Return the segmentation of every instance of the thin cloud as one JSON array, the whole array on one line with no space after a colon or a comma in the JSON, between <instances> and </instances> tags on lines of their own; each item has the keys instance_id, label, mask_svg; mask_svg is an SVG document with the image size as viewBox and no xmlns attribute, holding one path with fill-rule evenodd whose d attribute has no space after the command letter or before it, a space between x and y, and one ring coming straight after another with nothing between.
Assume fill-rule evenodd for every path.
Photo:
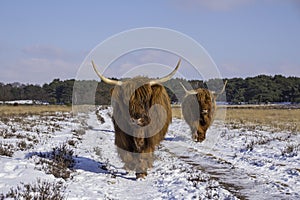
<instances>
[{"instance_id":1,"label":"thin cloud","mask_svg":"<svg viewBox=\"0 0 300 200\"><path fill-rule=\"evenodd\" d=\"M4 72L4 77L0 77L0 78L6 82L9 80L15 80L8 82L35 83L42 84L51 82L55 78L68 79L74 77L76 73L78 64L62 60L63 59L57 59L35 58L25 58L10 64L9 68L5 68Z\"/></svg>"},{"instance_id":2,"label":"thin cloud","mask_svg":"<svg viewBox=\"0 0 300 200\"><path fill-rule=\"evenodd\" d=\"M207 9L213 11L227 11L232 10L238 7L247 5L255 1L255 0L210 0L175 0L176 4L182 8L191 10L198 9Z\"/></svg>"},{"instance_id":3,"label":"thin cloud","mask_svg":"<svg viewBox=\"0 0 300 200\"><path fill-rule=\"evenodd\" d=\"M2 59L0 69L2 73L0 75L0 80L3 82L10 82L33 83L37 83L41 84L50 82L55 78L67 79L71 78L75 78L76 73L80 64L84 57L83 52L70 52L55 46L47 45L31 45L33 46L28 46L21 49L21 56L18 52L13 59Z\"/></svg>"},{"instance_id":4,"label":"thin cloud","mask_svg":"<svg viewBox=\"0 0 300 200\"><path fill-rule=\"evenodd\" d=\"M164 51L151 49L143 49L145 50L140 50L129 53L119 58L108 67L105 72L106 75L112 77L122 77L130 71L136 68L136 67L150 63L160 63L164 65L168 65L172 64L176 65L177 60L178 60L177 56L171 54ZM169 66L173 68L173 65Z\"/></svg>"},{"instance_id":5,"label":"thin cloud","mask_svg":"<svg viewBox=\"0 0 300 200\"><path fill-rule=\"evenodd\" d=\"M22 49L22 52L26 54L26 55L40 57L56 58L59 57L65 57L66 55L65 51L63 49L50 45L31 45L33 46L28 46Z\"/></svg>"}]
</instances>

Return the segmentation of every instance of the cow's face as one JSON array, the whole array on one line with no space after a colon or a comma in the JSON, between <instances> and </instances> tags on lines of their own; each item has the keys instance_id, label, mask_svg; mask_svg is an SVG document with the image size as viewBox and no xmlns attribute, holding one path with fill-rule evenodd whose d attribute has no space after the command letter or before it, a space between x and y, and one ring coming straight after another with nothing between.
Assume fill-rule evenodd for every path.
<instances>
[{"instance_id":1,"label":"cow's face","mask_svg":"<svg viewBox=\"0 0 300 200\"><path fill-rule=\"evenodd\" d=\"M129 102L129 113L132 121L138 125L141 126L145 126L149 124L150 122L149 110L151 106L151 102L152 90L150 85L149 84L145 84L137 89L135 91L131 96Z\"/></svg>"},{"instance_id":2,"label":"cow's face","mask_svg":"<svg viewBox=\"0 0 300 200\"><path fill-rule=\"evenodd\" d=\"M194 130L192 130L194 140L201 142L206 138L206 132L212 121L215 110L215 98L213 94L209 91L204 89L198 89L196 96L197 96L197 102L199 106L199 115L198 113L199 118L194 123Z\"/></svg>"},{"instance_id":3,"label":"cow's face","mask_svg":"<svg viewBox=\"0 0 300 200\"><path fill-rule=\"evenodd\" d=\"M121 86L117 86L113 89L112 94L112 104L114 108L119 112L114 115L118 115L129 124L133 126L138 126L142 127L148 125L150 122L149 109L150 111L151 103L152 89L147 79L143 78L135 78L125 82Z\"/></svg>"},{"instance_id":4,"label":"cow's face","mask_svg":"<svg viewBox=\"0 0 300 200\"><path fill-rule=\"evenodd\" d=\"M211 92L205 89L198 89L197 92L197 99L199 106L199 114L205 116L212 112L213 106L211 106L215 103L215 99Z\"/></svg>"}]
</instances>

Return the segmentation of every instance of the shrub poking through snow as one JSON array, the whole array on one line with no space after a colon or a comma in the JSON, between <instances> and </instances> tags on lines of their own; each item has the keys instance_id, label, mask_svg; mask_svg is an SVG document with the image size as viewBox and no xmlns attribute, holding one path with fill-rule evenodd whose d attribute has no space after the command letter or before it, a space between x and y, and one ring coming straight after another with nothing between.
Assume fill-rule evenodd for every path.
<instances>
[{"instance_id":1,"label":"shrub poking through snow","mask_svg":"<svg viewBox=\"0 0 300 200\"><path fill-rule=\"evenodd\" d=\"M288 144L282 149L281 154L282 156L291 157L297 156L299 154L297 154L300 149L300 144Z\"/></svg>"},{"instance_id":2,"label":"shrub poking through snow","mask_svg":"<svg viewBox=\"0 0 300 200\"><path fill-rule=\"evenodd\" d=\"M105 119L101 116L100 110L96 110L96 114L98 121L100 121L101 124L105 123Z\"/></svg>"},{"instance_id":3,"label":"shrub poking through snow","mask_svg":"<svg viewBox=\"0 0 300 200\"><path fill-rule=\"evenodd\" d=\"M60 163L64 166L70 168L74 166L74 161L73 156L74 152L73 150L68 148L68 147L65 143L57 147L53 148L52 157L52 158L56 163Z\"/></svg>"},{"instance_id":4,"label":"shrub poking through snow","mask_svg":"<svg viewBox=\"0 0 300 200\"><path fill-rule=\"evenodd\" d=\"M13 199L33 199L37 200L42 199L51 199L60 200L64 199L64 192L66 187L64 186L62 182L56 182L52 183L45 180L36 179L38 181L34 184L27 184L21 183L21 185L18 185L16 189L15 188L11 188L9 192L6 194L0 194L0 199L10 198Z\"/></svg>"},{"instance_id":5,"label":"shrub poking through snow","mask_svg":"<svg viewBox=\"0 0 300 200\"><path fill-rule=\"evenodd\" d=\"M0 155L5 156L12 157L14 153L13 148L15 147L11 144L6 144L0 143Z\"/></svg>"},{"instance_id":6,"label":"shrub poking through snow","mask_svg":"<svg viewBox=\"0 0 300 200\"><path fill-rule=\"evenodd\" d=\"M38 155L42 158L35 164L39 164L42 165L42 169L47 173L52 174L57 178L61 178L65 179L70 178L71 173L75 163L74 156L73 158L74 151L68 147L66 143L65 143L57 147L53 148L53 151L49 153L41 153Z\"/></svg>"}]
</instances>

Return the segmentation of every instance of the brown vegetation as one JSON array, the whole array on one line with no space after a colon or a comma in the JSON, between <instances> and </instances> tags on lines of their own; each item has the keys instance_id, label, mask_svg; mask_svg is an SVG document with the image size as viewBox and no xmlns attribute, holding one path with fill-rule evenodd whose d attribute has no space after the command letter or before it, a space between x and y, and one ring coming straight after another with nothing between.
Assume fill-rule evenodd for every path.
<instances>
[{"instance_id":1,"label":"brown vegetation","mask_svg":"<svg viewBox=\"0 0 300 200\"><path fill-rule=\"evenodd\" d=\"M246 127L255 129L259 128L262 129L266 128L270 128L274 131L285 131L300 132L300 109L270 109L268 108L264 109L260 109L253 107L254 108L241 109L235 108L226 110L226 124L234 128L239 128Z\"/></svg>"},{"instance_id":2,"label":"brown vegetation","mask_svg":"<svg viewBox=\"0 0 300 200\"><path fill-rule=\"evenodd\" d=\"M43 153L39 153L37 154L40 158L36 163L37 166L41 166L36 168L36 169L43 170L48 174L52 174L57 178L62 178L66 180L67 179L71 177L72 168L73 168L75 163L74 156L74 151L66 144L68 143L63 143L63 144L57 147L53 148L52 152Z\"/></svg>"},{"instance_id":3,"label":"brown vegetation","mask_svg":"<svg viewBox=\"0 0 300 200\"><path fill-rule=\"evenodd\" d=\"M182 119L183 118L182 114L181 107L180 105L172 105L172 118Z\"/></svg>"},{"instance_id":4,"label":"brown vegetation","mask_svg":"<svg viewBox=\"0 0 300 200\"><path fill-rule=\"evenodd\" d=\"M263 106L249 106L247 107L243 106L227 107L221 106L223 107L219 107L216 116L216 120L225 120L225 124L231 128L262 129L276 131L283 131L300 132L300 109L276 109L275 107ZM181 119L182 117L181 108L178 104L172 107L172 114L173 118L177 118ZM224 117L224 113L226 116Z\"/></svg>"},{"instance_id":5,"label":"brown vegetation","mask_svg":"<svg viewBox=\"0 0 300 200\"><path fill-rule=\"evenodd\" d=\"M53 182L53 183L46 180L37 179L36 183L35 183L28 184L22 183L15 188L11 188L9 192L6 194L1 193L0 195L0 199L7 199L5 198L12 199L51 199L60 200L65 199L64 193L65 193L66 186L64 186L62 182Z\"/></svg>"},{"instance_id":6,"label":"brown vegetation","mask_svg":"<svg viewBox=\"0 0 300 200\"><path fill-rule=\"evenodd\" d=\"M70 112L72 108L72 107L60 105L37 105L20 105L16 106L6 105L1 105L0 108L0 114L1 116L8 115L14 115L33 114L31 115L38 114L48 113L59 112Z\"/></svg>"},{"instance_id":7,"label":"brown vegetation","mask_svg":"<svg viewBox=\"0 0 300 200\"><path fill-rule=\"evenodd\" d=\"M265 126L270 128L284 130L300 132L300 109L276 109L276 107L268 106L227 106L225 107L219 107L218 111L216 115L216 119L223 119L224 109L226 110L226 124L234 128L234 127L238 128L242 126ZM39 105L29 106L21 105L17 106L1 105L0 108L0 116L4 117L5 116L15 115L38 114L60 112L71 112L72 108L67 106L55 105L47 105L49 106ZM181 105L172 105L172 117L180 119L182 118Z\"/></svg>"}]
</instances>

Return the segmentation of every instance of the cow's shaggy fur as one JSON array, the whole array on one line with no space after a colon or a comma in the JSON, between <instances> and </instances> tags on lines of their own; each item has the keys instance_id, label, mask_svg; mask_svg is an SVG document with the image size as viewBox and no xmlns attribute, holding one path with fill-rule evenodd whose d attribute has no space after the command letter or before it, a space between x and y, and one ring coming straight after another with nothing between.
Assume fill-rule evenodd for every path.
<instances>
[{"instance_id":1,"label":"cow's shaggy fur","mask_svg":"<svg viewBox=\"0 0 300 200\"><path fill-rule=\"evenodd\" d=\"M152 167L155 147L164 139L170 123L172 114L170 104L170 100L164 87L159 84L149 85L150 80L144 77L138 77L129 80L120 86L115 86L112 92L113 121L115 132L115 144L118 148L118 153L120 157L125 164L125 168L129 170L135 170L137 178L147 176L147 169Z\"/></svg>"},{"instance_id":2,"label":"cow's shaggy fur","mask_svg":"<svg viewBox=\"0 0 300 200\"><path fill-rule=\"evenodd\" d=\"M214 118L216 107L216 100L215 102L216 97L212 92L206 89L202 88L199 88L196 90L197 94L190 94L186 96L183 100L182 105L182 113L185 120L190 127L192 134L193 139L199 142L201 142L205 139L207 130L212 123Z\"/></svg>"}]
</instances>

